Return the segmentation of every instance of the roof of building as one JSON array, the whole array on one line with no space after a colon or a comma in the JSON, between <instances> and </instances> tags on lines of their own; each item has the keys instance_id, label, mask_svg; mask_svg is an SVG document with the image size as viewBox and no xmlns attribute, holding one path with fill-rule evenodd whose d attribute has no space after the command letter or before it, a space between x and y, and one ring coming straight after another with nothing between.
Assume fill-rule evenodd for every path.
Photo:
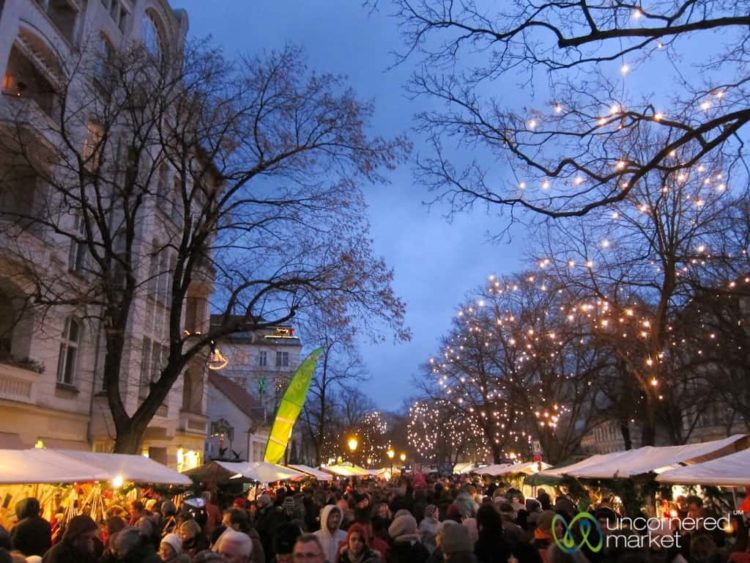
<instances>
[{"instance_id":1,"label":"roof of building","mask_svg":"<svg viewBox=\"0 0 750 563\"><path fill-rule=\"evenodd\" d=\"M208 378L209 384L212 385L229 399L239 409L250 418L256 418L262 410L262 405L258 400L247 392L244 388L233 381L213 371L209 371Z\"/></svg>"}]
</instances>

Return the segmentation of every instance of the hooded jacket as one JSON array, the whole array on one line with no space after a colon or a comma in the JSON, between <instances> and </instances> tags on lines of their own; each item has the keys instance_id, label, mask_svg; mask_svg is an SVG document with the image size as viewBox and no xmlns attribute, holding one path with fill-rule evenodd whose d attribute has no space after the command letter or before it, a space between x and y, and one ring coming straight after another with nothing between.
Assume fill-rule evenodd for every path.
<instances>
[{"instance_id":1,"label":"hooded jacket","mask_svg":"<svg viewBox=\"0 0 750 563\"><path fill-rule=\"evenodd\" d=\"M328 529L328 518L332 510L336 510L340 513L340 509L333 505L326 505L321 511L320 523L321 529L314 533L318 538L321 544L326 560L330 563L335 563L337 559L339 544L346 541L347 535L343 530L337 529L332 531Z\"/></svg>"}]
</instances>

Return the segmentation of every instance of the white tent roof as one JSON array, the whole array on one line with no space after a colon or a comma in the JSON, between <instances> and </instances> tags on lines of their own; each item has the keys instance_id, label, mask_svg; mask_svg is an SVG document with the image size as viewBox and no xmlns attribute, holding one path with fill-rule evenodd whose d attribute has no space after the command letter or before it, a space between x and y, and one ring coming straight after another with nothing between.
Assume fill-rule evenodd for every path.
<instances>
[{"instance_id":1,"label":"white tent roof","mask_svg":"<svg viewBox=\"0 0 750 563\"><path fill-rule=\"evenodd\" d=\"M68 458L56 451L44 449L31 449L27 450L0 450L0 484L66 483L102 480L107 480L110 476L99 467L92 467L80 461Z\"/></svg>"},{"instance_id":2,"label":"white tent roof","mask_svg":"<svg viewBox=\"0 0 750 563\"><path fill-rule=\"evenodd\" d=\"M546 476L568 476L592 479L625 478L652 472L660 473L676 467L681 463L698 462L722 456L747 446L747 435L735 435L724 439L708 442L678 446L655 447L647 446L633 450L593 456L576 464L541 472Z\"/></svg>"},{"instance_id":3,"label":"white tent roof","mask_svg":"<svg viewBox=\"0 0 750 563\"><path fill-rule=\"evenodd\" d=\"M475 471L475 464L466 462L467 463L458 463L454 466L453 470L453 474L468 474ZM484 469L481 467L476 470Z\"/></svg>"},{"instance_id":4,"label":"white tent roof","mask_svg":"<svg viewBox=\"0 0 750 563\"><path fill-rule=\"evenodd\" d=\"M188 485L192 483L189 478L150 459L135 455L97 453L69 450L32 449L28 450L0 450L0 484L61 483L113 480L117 476L129 481L144 483L173 484Z\"/></svg>"},{"instance_id":5,"label":"white tent roof","mask_svg":"<svg viewBox=\"0 0 750 563\"><path fill-rule=\"evenodd\" d=\"M251 463L236 464L242 466L238 472L243 476L248 479L262 483L268 483L278 481L297 479L305 477L305 473L291 468L265 462L249 462Z\"/></svg>"},{"instance_id":6,"label":"white tent roof","mask_svg":"<svg viewBox=\"0 0 750 563\"><path fill-rule=\"evenodd\" d=\"M287 466L297 471L299 471L309 475L320 481L331 481L334 477L329 473L327 473L309 466L305 465L295 465L291 464Z\"/></svg>"},{"instance_id":7,"label":"white tent roof","mask_svg":"<svg viewBox=\"0 0 750 563\"><path fill-rule=\"evenodd\" d=\"M328 472L334 475L345 477L361 477L370 476L370 473L364 468L351 464L339 464L335 465L321 466L321 470Z\"/></svg>"},{"instance_id":8,"label":"white tent roof","mask_svg":"<svg viewBox=\"0 0 750 563\"><path fill-rule=\"evenodd\" d=\"M144 456L136 455L101 453L67 450L58 450L57 452L67 457L90 465L99 467L109 475L108 480L119 476L128 481L144 483L187 485L192 485L192 481L188 477L153 460Z\"/></svg>"},{"instance_id":9,"label":"white tent roof","mask_svg":"<svg viewBox=\"0 0 750 563\"><path fill-rule=\"evenodd\" d=\"M524 462L526 463L512 464L496 464L474 470L473 473L484 475L499 476L512 474L523 473L528 475L533 474L538 472L540 463L541 463L542 470L550 468L551 465L541 462Z\"/></svg>"},{"instance_id":10,"label":"white tent roof","mask_svg":"<svg viewBox=\"0 0 750 563\"><path fill-rule=\"evenodd\" d=\"M736 453L712 460L667 471L657 476L656 480L660 482L682 484L695 484L715 486L750 486L750 450L744 450Z\"/></svg>"}]
</instances>

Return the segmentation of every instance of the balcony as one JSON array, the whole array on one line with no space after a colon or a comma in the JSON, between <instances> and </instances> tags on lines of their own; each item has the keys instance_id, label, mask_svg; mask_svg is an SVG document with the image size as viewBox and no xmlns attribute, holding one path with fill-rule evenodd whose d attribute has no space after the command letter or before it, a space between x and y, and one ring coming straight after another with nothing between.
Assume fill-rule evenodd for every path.
<instances>
[{"instance_id":1,"label":"balcony","mask_svg":"<svg viewBox=\"0 0 750 563\"><path fill-rule=\"evenodd\" d=\"M7 400L29 404L36 404L37 384L40 374L30 369L7 363L0 363L0 399Z\"/></svg>"},{"instance_id":2,"label":"balcony","mask_svg":"<svg viewBox=\"0 0 750 563\"><path fill-rule=\"evenodd\" d=\"M203 436L207 435L207 431L208 417L200 414L182 411L180 413L178 424L178 431L190 434L195 434Z\"/></svg>"},{"instance_id":3,"label":"balcony","mask_svg":"<svg viewBox=\"0 0 750 563\"><path fill-rule=\"evenodd\" d=\"M71 46L75 44L76 23L80 10L77 0L35 0L35 3L44 16L63 39Z\"/></svg>"}]
</instances>

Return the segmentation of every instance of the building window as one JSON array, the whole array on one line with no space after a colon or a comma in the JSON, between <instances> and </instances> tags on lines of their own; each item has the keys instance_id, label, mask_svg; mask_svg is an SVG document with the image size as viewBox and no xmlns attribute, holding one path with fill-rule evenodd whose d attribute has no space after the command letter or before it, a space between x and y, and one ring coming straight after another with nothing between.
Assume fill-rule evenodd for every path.
<instances>
[{"instance_id":1,"label":"building window","mask_svg":"<svg viewBox=\"0 0 750 563\"><path fill-rule=\"evenodd\" d=\"M163 40L159 25L156 21L153 13L147 12L144 16L142 22L142 38L144 46L149 55L157 61L161 61L163 54Z\"/></svg>"},{"instance_id":2,"label":"building window","mask_svg":"<svg viewBox=\"0 0 750 563\"><path fill-rule=\"evenodd\" d=\"M70 271L82 273L86 266L86 254L87 250L86 245L86 236L85 221L81 215L77 215L75 218L73 238L70 245L68 267Z\"/></svg>"},{"instance_id":3,"label":"building window","mask_svg":"<svg viewBox=\"0 0 750 563\"><path fill-rule=\"evenodd\" d=\"M267 365L267 352L265 351L260 351L258 357L258 365L262 367L268 366Z\"/></svg>"},{"instance_id":4,"label":"building window","mask_svg":"<svg viewBox=\"0 0 750 563\"><path fill-rule=\"evenodd\" d=\"M81 329L79 321L71 317L66 320L60 347L57 374L57 382L70 385L73 385L76 369L78 351L80 343Z\"/></svg>"},{"instance_id":5,"label":"building window","mask_svg":"<svg viewBox=\"0 0 750 563\"><path fill-rule=\"evenodd\" d=\"M283 351L277 351L276 354L276 367L289 367L289 352Z\"/></svg>"}]
</instances>

